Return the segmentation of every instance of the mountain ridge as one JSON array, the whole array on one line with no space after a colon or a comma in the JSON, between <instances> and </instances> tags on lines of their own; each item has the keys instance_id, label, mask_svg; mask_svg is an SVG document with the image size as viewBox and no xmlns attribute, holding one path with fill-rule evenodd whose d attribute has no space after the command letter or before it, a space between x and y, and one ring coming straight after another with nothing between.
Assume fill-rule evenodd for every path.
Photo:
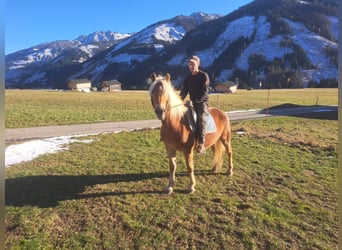
<instances>
[{"instance_id":1,"label":"mountain ridge","mask_svg":"<svg viewBox=\"0 0 342 250\"><path fill-rule=\"evenodd\" d=\"M256 0L224 16L207 14L202 12L196 13L189 16L179 16L152 24L138 32L132 34L128 34L114 44L108 44L95 53L91 54L98 44L106 43L105 39L98 39L96 44L91 42L82 49L70 49L66 58L57 57L50 63L44 64L44 59L29 67L21 67L18 61L6 56L6 87L27 87L66 88L66 80L78 78L88 78L97 86L101 81L116 79L122 82L124 89L147 89L146 80L152 71L163 73L170 72L176 86L180 85L182 80L187 73L186 61L189 56L196 54L202 58L202 67L210 76L212 83L223 81L239 79L241 87L254 87L261 82L266 86L275 88L324 86L337 87L337 40L338 36L337 23L337 1ZM66 47L70 41L63 41L66 45L62 51L67 51ZM86 36L79 36L80 40L87 41ZM69 64L63 64L67 59Z\"/></svg>"}]
</instances>

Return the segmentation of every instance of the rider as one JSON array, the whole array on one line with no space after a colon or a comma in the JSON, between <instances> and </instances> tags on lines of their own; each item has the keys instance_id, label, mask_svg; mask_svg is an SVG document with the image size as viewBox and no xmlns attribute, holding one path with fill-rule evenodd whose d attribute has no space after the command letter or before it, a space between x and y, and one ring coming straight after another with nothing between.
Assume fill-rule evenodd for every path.
<instances>
[{"instance_id":1,"label":"rider","mask_svg":"<svg viewBox=\"0 0 342 250\"><path fill-rule=\"evenodd\" d=\"M208 96L209 82L209 78L206 72L199 70L200 61L200 57L193 55L188 61L188 66L190 73L184 80L182 89L180 93L180 97L184 100L188 93L193 104L193 106L197 114L196 130L195 137L198 143L196 148L196 152L203 154L206 152L205 145L205 120L206 114L208 107Z\"/></svg>"}]
</instances>

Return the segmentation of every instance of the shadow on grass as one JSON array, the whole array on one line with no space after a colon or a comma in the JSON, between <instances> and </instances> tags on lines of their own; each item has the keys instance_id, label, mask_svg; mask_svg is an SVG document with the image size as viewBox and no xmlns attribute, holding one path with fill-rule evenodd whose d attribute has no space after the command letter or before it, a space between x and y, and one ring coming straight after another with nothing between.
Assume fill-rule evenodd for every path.
<instances>
[{"instance_id":1,"label":"shadow on grass","mask_svg":"<svg viewBox=\"0 0 342 250\"><path fill-rule=\"evenodd\" d=\"M287 103L288 104L284 104L270 107L269 110L265 109L262 110L258 113L263 114L268 114L276 116L292 116L302 118L320 119L325 120L338 120L338 107L336 106L328 106L316 105L308 106L298 105Z\"/></svg>"},{"instance_id":2,"label":"shadow on grass","mask_svg":"<svg viewBox=\"0 0 342 250\"><path fill-rule=\"evenodd\" d=\"M165 180L165 188L168 182L168 172L160 172L158 173L125 174L103 175L98 175L90 176L86 175L74 176L29 176L10 179L5 179L5 206L12 206L20 207L25 206L35 206L43 208L53 207L57 206L59 201L78 199L83 199L110 196L132 195L139 194L163 194L162 186L160 190L136 190L121 192L106 192L83 194L85 188L93 185L126 182L135 182L144 180L161 178ZM210 171L197 171L196 175L210 175L215 174ZM176 174L179 176L187 176L187 172L181 172ZM178 193L185 193L188 191L181 191Z\"/></svg>"}]
</instances>

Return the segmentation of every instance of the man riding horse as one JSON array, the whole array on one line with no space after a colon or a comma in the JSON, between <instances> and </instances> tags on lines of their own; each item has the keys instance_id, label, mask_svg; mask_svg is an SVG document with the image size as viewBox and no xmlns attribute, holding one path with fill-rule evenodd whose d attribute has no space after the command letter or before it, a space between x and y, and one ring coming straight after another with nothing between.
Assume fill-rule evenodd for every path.
<instances>
[{"instance_id":1,"label":"man riding horse","mask_svg":"<svg viewBox=\"0 0 342 250\"><path fill-rule=\"evenodd\" d=\"M199 56L192 56L188 61L188 66L190 73L185 79L183 85L182 89L180 93L180 97L184 100L188 93L192 102L195 111L197 115L196 128L195 136L197 140L196 152L203 154L206 152L205 145L205 129L206 115L208 108L208 96L209 82L209 78L206 72L199 70L200 60Z\"/></svg>"}]
</instances>

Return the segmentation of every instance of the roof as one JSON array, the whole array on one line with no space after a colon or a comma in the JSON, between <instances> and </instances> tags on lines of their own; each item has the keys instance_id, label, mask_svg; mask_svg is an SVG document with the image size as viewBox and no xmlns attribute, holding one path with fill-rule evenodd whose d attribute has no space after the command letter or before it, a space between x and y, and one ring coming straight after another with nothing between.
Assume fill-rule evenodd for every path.
<instances>
[{"instance_id":1,"label":"roof","mask_svg":"<svg viewBox=\"0 0 342 250\"><path fill-rule=\"evenodd\" d=\"M103 80L102 85L121 85L121 83L119 81L115 80L112 80L108 81L104 81Z\"/></svg>"},{"instance_id":2,"label":"roof","mask_svg":"<svg viewBox=\"0 0 342 250\"><path fill-rule=\"evenodd\" d=\"M87 79L72 79L74 80L69 80L68 83L72 83L70 82L75 83L90 83L91 81Z\"/></svg>"},{"instance_id":3,"label":"roof","mask_svg":"<svg viewBox=\"0 0 342 250\"><path fill-rule=\"evenodd\" d=\"M224 85L230 87L231 86L238 85L238 83L231 81L228 81L224 82L218 82L214 84L217 85Z\"/></svg>"}]
</instances>

